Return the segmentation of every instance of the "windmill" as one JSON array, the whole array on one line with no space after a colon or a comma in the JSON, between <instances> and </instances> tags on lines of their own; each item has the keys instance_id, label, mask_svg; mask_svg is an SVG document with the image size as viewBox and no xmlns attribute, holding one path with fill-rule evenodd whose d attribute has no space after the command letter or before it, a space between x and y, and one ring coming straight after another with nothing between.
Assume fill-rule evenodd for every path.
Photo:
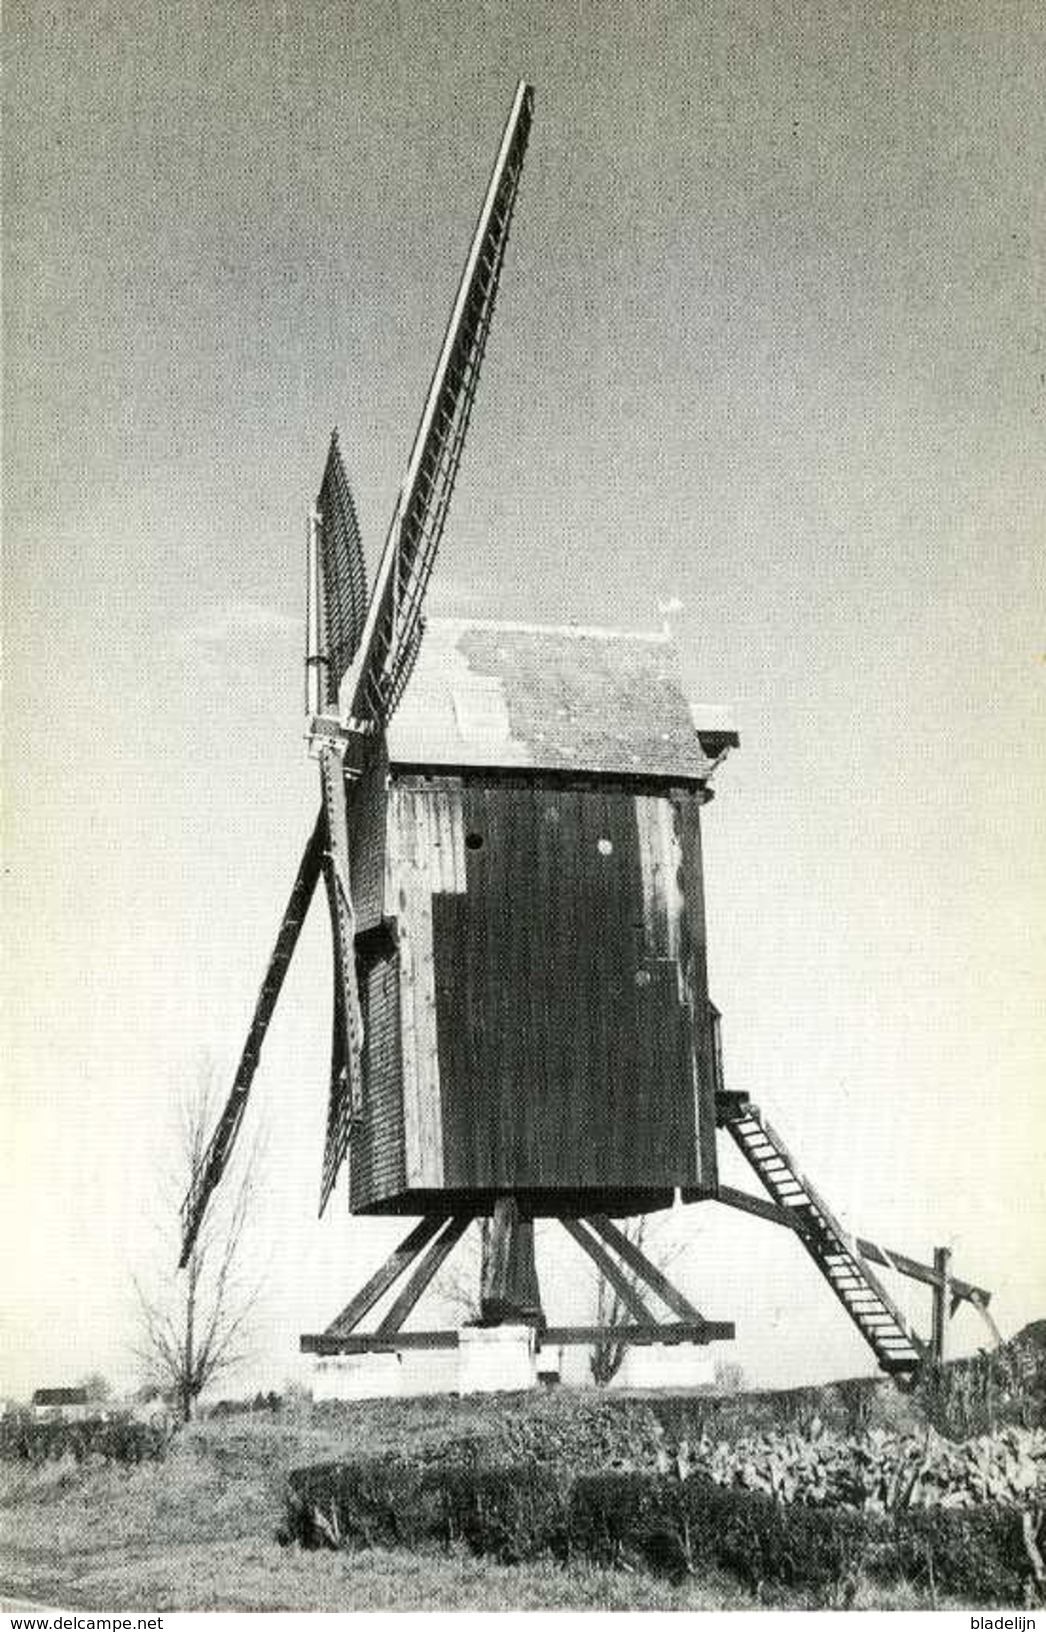
<instances>
[{"instance_id":1,"label":"windmill","mask_svg":"<svg viewBox=\"0 0 1046 1632\"><path fill-rule=\"evenodd\" d=\"M321 804L279 928L230 1095L183 1204L183 1265L236 1140L272 1013L314 889L323 876L331 923L334 977L330 1085L320 1188L321 1214L347 1162L352 1213L420 1218L394 1253L323 1332L302 1336L303 1349L325 1355L456 1344L456 1332L404 1331L404 1322L473 1220L484 1220L481 1320L529 1323L546 1342L594 1342L599 1327L547 1328L534 1256L534 1218L556 1218L618 1293L630 1316L629 1343L706 1342L734 1337L731 1322L709 1320L630 1241L619 1220L682 1201L716 1200L792 1229L885 1369L908 1370L926 1349L875 1274L873 1261L933 1286L936 1332L949 1302L969 1300L987 1316L988 1293L956 1279L942 1260L931 1268L848 1235L754 1104L723 1086L718 1017L707 990L700 816L714 768L739 739L724 714L687 703L669 635L454 620L423 622L423 602L445 524L473 404L531 125L533 90L521 81L512 103L370 594L359 527L335 432L308 525L307 738L320 772ZM761 1181L762 1196L719 1183L716 1136L731 1137ZM375 1331L360 1332L362 1320L406 1276Z\"/></svg>"}]
</instances>

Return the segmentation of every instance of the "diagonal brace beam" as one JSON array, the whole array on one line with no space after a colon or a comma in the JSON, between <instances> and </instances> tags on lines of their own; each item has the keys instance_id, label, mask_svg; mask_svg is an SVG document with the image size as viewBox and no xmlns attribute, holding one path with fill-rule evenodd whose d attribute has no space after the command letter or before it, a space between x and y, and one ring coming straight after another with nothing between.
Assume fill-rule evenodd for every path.
<instances>
[{"instance_id":1,"label":"diagonal brace beam","mask_svg":"<svg viewBox=\"0 0 1046 1632\"><path fill-rule=\"evenodd\" d=\"M458 1243L472 1221L473 1214L456 1215L446 1221L443 1231L425 1250L413 1273L377 1328L377 1335L385 1336L397 1333L442 1265Z\"/></svg>"},{"instance_id":2,"label":"diagonal brace beam","mask_svg":"<svg viewBox=\"0 0 1046 1632\"><path fill-rule=\"evenodd\" d=\"M654 1318L636 1288L612 1257L610 1253L580 1220L564 1218L560 1221L568 1233L594 1262L623 1304L638 1322L645 1325L654 1324Z\"/></svg>"},{"instance_id":3,"label":"diagonal brace beam","mask_svg":"<svg viewBox=\"0 0 1046 1632\"><path fill-rule=\"evenodd\" d=\"M700 1325L704 1318L689 1301L646 1257L606 1215L592 1215L587 1221L596 1233L665 1303L682 1321Z\"/></svg>"},{"instance_id":4,"label":"diagonal brace beam","mask_svg":"<svg viewBox=\"0 0 1046 1632\"><path fill-rule=\"evenodd\" d=\"M437 1233L443 1222L442 1218L430 1216L422 1220L408 1235L341 1312L326 1330L326 1336L340 1336L352 1332L388 1288L404 1273Z\"/></svg>"}]
</instances>

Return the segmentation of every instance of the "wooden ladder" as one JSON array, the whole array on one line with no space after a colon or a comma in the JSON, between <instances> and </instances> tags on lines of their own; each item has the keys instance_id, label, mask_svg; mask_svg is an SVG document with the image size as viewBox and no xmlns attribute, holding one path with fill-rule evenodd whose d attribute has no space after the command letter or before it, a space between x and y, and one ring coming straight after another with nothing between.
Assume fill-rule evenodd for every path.
<instances>
[{"instance_id":1,"label":"wooden ladder","mask_svg":"<svg viewBox=\"0 0 1046 1632\"><path fill-rule=\"evenodd\" d=\"M754 1105L743 1100L728 1106L723 1124L775 1203L793 1215L799 1240L874 1353L882 1370L892 1373L909 1372L920 1366L926 1347L872 1271L859 1248L796 1165L783 1141Z\"/></svg>"}]
</instances>

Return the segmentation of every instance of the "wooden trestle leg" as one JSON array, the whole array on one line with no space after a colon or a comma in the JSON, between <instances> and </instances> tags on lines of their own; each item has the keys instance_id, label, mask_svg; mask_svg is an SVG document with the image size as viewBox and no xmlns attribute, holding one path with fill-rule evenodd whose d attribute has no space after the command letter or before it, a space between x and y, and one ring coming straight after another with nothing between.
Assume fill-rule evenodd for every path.
<instances>
[{"instance_id":1,"label":"wooden trestle leg","mask_svg":"<svg viewBox=\"0 0 1046 1632\"><path fill-rule=\"evenodd\" d=\"M398 1332L441 1266L453 1250L472 1221L472 1214L454 1216L447 1221L441 1232L423 1253L412 1275L378 1326L378 1336L385 1336Z\"/></svg>"},{"instance_id":2,"label":"wooden trestle leg","mask_svg":"<svg viewBox=\"0 0 1046 1632\"><path fill-rule=\"evenodd\" d=\"M588 1326L547 1328L543 1311L535 1259L533 1219L522 1214L515 1196L499 1196L492 1216L484 1219L480 1289L480 1324L526 1324L534 1327L540 1344L596 1343L611 1333L630 1344L685 1343L703 1344L734 1338L733 1323L709 1321L608 1217L562 1217L558 1220L614 1288L634 1323L616 1327ZM423 1218L323 1333L301 1336L301 1350L319 1354L358 1354L458 1346L457 1330L402 1332L405 1321L473 1220L473 1213ZM374 1333L358 1333L356 1329L366 1314L412 1265L414 1269ZM652 1292L677 1319L666 1320L653 1314L646 1298Z\"/></svg>"},{"instance_id":3,"label":"wooden trestle leg","mask_svg":"<svg viewBox=\"0 0 1046 1632\"><path fill-rule=\"evenodd\" d=\"M402 1275L440 1230L445 1220L437 1217L423 1218L329 1326L324 1335L331 1337L348 1336L388 1288Z\"/></svg>"},{"instance_id":4,"label":"wooden trestle leg","mask_svg":"<svg viewBox=\"0 0 1046 1632\"><path fill-rule=\"evenodd\" d=\"M531 1325L541 1331L545 1325L535 1259L533 1221L522 1216L515 1197L507 1196L498 1198L492 1217L484 1223L480 1293L480 1318L483 1325L518 1323Z\"/></svg>"}]
</instances>

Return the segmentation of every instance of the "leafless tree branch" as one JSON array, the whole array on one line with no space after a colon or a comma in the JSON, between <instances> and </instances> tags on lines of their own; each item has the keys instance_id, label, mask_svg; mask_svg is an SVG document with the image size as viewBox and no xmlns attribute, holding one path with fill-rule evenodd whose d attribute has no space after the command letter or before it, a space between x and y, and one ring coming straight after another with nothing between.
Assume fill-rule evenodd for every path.
<instances>
[{"instance_id":1,"label":"leafless tree branch","mask_svg":"<svg viewBox=\"0 0 1046 1632\"><path fill-rule=\"evenodd\" d=\"M191 1418L200 1395L216 1377L242 1361L248 1353L247 1332L260 1295L260 1285L245 1284L240 1275L243 1242L257 1195L260 1155L258 1144L245 1149L226 1179L226 1192L215 1199L184 1272L174 1269L179 1204L205 1152L219 1105L214 1067L204 1059L178 1105L174 1170L161 1177L160 1190L165 1234L163 1264L155 1289L146 1289L140 1278L133 1281L138 1317L138 1338L133 1350L149 1380L174 1400L184 1421Z\"/></svg>"}]
</instances>

